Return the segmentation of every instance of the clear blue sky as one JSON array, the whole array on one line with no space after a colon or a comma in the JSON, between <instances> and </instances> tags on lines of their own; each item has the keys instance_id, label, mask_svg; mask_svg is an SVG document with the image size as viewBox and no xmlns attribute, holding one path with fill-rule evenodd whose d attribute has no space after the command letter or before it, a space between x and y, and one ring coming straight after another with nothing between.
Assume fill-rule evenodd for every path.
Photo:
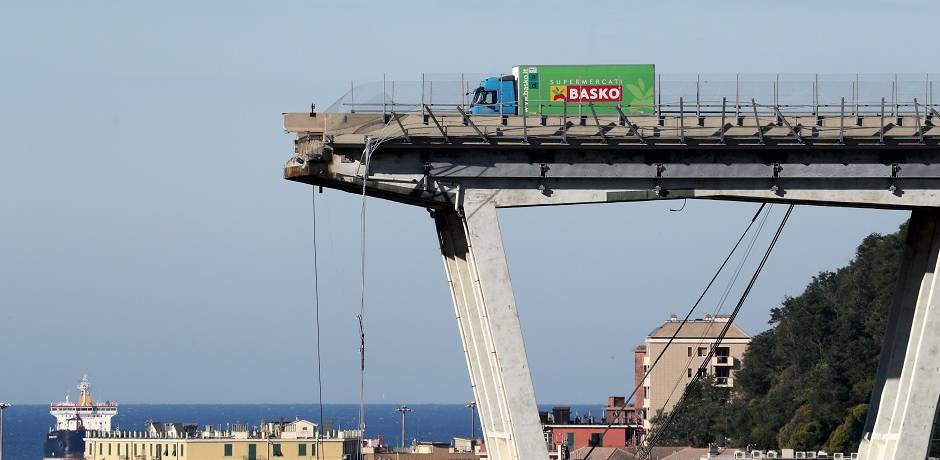
<instances>
[{"instance_id":1,"label":"clear blue sky","mask_svg":"<svg viewBox=\"0 0 940 460\"><path fill-rule=\"evenodd\" d=\"M662 72L936 72L917 39L940 15L940 2L808 1L776 2L355 2L55 2L5 1L0 10L0 399L41 404L60 397L88 372L100 397L129 402L315 402L309 187L281 180L281 167L291 154L291 138L280 130L280 113L305 110L312 100L325 107L346 91L349 80L380 80L383 73L414 80L421 72L505 72L518 63L653 62ZM753 204L689 202L684 213L670 213L662 203L513 210L500 214L538 398L542 402L602 402L608 394L626 394L632 378L632 347L672 312L684 312L755 208ZM423 209L374 201L369 206L368 402L460 402L472 397L432 224ZM816 272L846 264L864 234L894 231L907 213L800 207L742 315L741 325L752 334L766 327L768 311L788 295L796 295ZM325 397L329 403L357 400L358 204L357 197L330 190L321 197L321 269Z\"/></svg>"}]
</instances>

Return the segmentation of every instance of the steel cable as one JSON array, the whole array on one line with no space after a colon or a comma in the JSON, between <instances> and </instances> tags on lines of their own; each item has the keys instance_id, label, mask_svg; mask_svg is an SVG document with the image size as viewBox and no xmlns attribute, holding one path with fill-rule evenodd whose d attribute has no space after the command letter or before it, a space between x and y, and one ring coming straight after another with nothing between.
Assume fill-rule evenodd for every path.
<instances>
[{"instance_id":1,"label":"steel cable","mask_svg":"<svg viewBox=\"0 0 940 460\"><path fill-rule=\"evenodd\" d=\"M322 388L321 347L320 335L321 335L319 308L318 265L318 256L316 206L316 198L317 192L315 186L312 191L312 228L313 250L314 280L314 301L315 307L316 341L317 372L318 392L319 420L320 425L317 431L317 457L319 460L322 447L322 429L324 425L323 395Z\"/></svg>"},{"instance_id":2,"label":"steel cable","mask_svg":"<svg viewBox=\"0 0 940 460\"><path fill-rule=\"evenodd\" d=\"M745 289L727 322L701 365L684 391L682 398L678 401L661 428L649 441L640 458L648 459L655 444L675 418L677 413L681 410L689 390L701 379L703 369L707 370L707 366L717 348L720 344L743 305L752 289L759 275L763 269L785 226L794 208L794 204L790 204L783 218L760 263L756 269L748 285Z\"/></svg>"},{"instance_id":3,"label":"steel cable","mask_svg":"<svg viewBox=\"0 0 940 460\"><path fill-rule=\"evenodd\" d=\"M362 458L362 440L365 430L364 391L365 359L365 328L364 328L366 288L366 221L367 185L372 154L381 144L399 136L385 136L377 138L368 137L365 142L365 146L359 163L362 168L362 193L360 217L360 299L359 312L356 316L359 328L360 349L359 415L359 424L358 424L360 439L358 451L359 458ZM386 123L384 130L390 125Z\"/></svg>"},{"instance_id":4,"label":"steel cable","mask_svg":"<svg viewBox=\"0 0 940 460\"><path fill-rule=\"evenodd\" d=\"M754 233L745 250L745 252L734 271L728 284L722 294L713 313L713 318L708 327L706 333L710 332L712 327L715 323L715 319L723 308L726 301L734 285L737 281L744 266L769 216L772 211L773 205L771 205L766 214L765 212L757 229ZM663 412L677 390L682 378L680 374L662 407ZM703 333L703 336L696 345L696 349L705 345L705 338ZM688 369L695 357L690 355L686 365Z\"/></svg>"},{"instance_id":5,"label":"steel cable","mask_svg":"<svg viewBox=\"0 0 940 460\"><path fill-rule=\"evenodd\" d=\"M683 327L687 322L699 305L735 252L767 204L762 203L728 254L722 262L696 301L685 316L676 330L667 342L659 356L654 361L646 371L639 384L635 386L632 392L625 399L624 405L620 409L621 412L625 410L630 401L659 362L664 353L673 342ZM601 434L601 438L608 433L613 425L613 421L609 421ZM591 454L597 446L592 445L583 460L588 460Z\"/></svg>"}]
</instances>

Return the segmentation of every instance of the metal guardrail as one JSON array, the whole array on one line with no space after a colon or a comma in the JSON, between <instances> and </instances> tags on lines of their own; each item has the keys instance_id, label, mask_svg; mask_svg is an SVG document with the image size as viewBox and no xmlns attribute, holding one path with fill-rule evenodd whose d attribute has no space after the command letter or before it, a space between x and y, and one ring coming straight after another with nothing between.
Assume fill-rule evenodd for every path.
<instances>
[{"instance_id":1,"label":"metal guardrail","mask_svg":"<svg viewBox=\"0 0 940 460\"><path fill-rule=\"evenodd\" d=\"M761 101L766 107L778 107L782 112L819 115L844 113L855 116L880 114L883 100L885 116L913 115L917 106L935 108L940 101L936 100L935 86L940 91L940 74L919 74L657 74L652 104L643 108L656 114L675 113L681 109L686 113L702 116L715 115L723 101L738 116L748 111L751 100ZM487 74L421 75L421 79L402 81L386 80L361 84L350 83L350 89L325 112L424 113L425 107L450 111L455 105L467 112L470 106L469 96ZM588 115L587 104L579 103L568 113L579 116ZM558 108L558 101L539 101L529 99L526 104ZM510 107L491 104L501 114L512 111Z\"/></svg>"},{"instance_id":2,"label":"metal guardrail","mask_svg":"<svg viewBox=\"0 0 940 460\"><path fill-rule=\"evenodd\" d=\"M598 106L587 104L587 114L568 111L573 104L563 104L562 115L530 116L524 110L521 116L470 115L459 105L441 107L424 104L421 113L391 111L385 115L372 114L375 119L382 117L385 126L374 132L381 137L396 137L408 143L458 143L471 142L498 143L539 143L668 144L751 145L755 144L820 145L864 144L869 145L900 144L940 145L940 129L936 129L940 115L935 107L923 105L915 99L911 104L911 116L901 113L890 115L885 99L878 106L874 115L849 114L846 101L841 100L836 117L801 112L797 106L785 107L761 104L752 99L747 107L731 107L725 98L712 116L708 111L691 112L682 97L676 106L642 107L653 113L633 113L638 106L613 105L616 115L598 115ZM304 153L318 137L297 139L297 153ZM342 121L355 131L361 117ZM332 143L333 133L327 135Z\"/></svg>"},{"instance_id":3,"label":"metal guardrail","mask_svg":"<svg viewBox=\"0 0 940 460\"><path fill-rule=\"evenodd\" d=\"M422 142L466 142L470 137L487 142L581 142L626 143L699 142L741 144L790 143L795 144L844 143L886 144L938 144L940 107L934 93L935 78L932 74L910 75L772 75L676 76L658 73L651 105L636 105L523 99L524 109L516 116L516 105L495 103L481 106L492 108L493 114L471 114L469 95L483 76L447 80L422 77L419 81L386 81L351 86L349 91L325 112L381 114L386 124L399 130L397 136L411 143L416 136ZM421 114L422 122L417 125L409 115ZM595 128L589 134L584 127ZM548 131L538 128L557 127Z\"/></svg>"}]
</instances>

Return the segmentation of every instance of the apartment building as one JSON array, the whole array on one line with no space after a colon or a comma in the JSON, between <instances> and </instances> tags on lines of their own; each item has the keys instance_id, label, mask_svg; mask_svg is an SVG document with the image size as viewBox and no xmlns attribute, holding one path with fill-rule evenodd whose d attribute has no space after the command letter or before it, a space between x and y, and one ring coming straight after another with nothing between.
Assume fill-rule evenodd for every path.
<instances>
[{"instance_id":1,"label":"apartment building","mask_svg":"<svg viewBox=\"0 0 940 460\"><path fill-rule=\"evenodd\" d=\"M634 401L646 429L651 427L650 420L658 410L671 411L687 385L702 366L722 331L731 319L727 315L708 316L702 319L689 320L684 324L674 315L646 337L645 344L634 348L635 372L635 385L642 385ZM751 338L739 326L731 323L725 336L701 372L715 378L716 385L730 388L734 388L734 377L736 370L740 369L743 356ZM659 362L644 381L643 376L661 354ZM666 345L673 335L677 335L667 350Z\"/></svg>"}]
</instances>

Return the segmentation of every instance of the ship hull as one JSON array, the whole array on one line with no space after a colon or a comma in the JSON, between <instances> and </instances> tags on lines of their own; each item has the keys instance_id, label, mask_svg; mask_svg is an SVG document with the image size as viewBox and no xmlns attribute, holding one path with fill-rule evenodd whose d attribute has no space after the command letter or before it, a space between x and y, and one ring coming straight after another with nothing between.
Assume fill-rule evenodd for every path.
<instances>
[{"instance_id":1,"label":"ship hull","mask_svg":"<svg viewBox=\"0 0 940 460\"><path fill-rule=\"evenodd\" d=\"M44 444L44 460L59 460L63 459L70 460L79 460L83 458L85 449L84 440L85 430L56 430L49 433Z\"/></svg>"}]
</instances>

